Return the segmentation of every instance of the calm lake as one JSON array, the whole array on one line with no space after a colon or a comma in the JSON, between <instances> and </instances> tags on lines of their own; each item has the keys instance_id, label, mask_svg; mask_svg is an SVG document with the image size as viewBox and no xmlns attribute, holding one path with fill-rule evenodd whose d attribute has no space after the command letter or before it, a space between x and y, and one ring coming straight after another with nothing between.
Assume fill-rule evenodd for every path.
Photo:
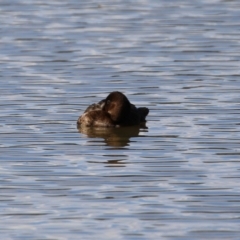
<instances>
[{"instance_id":1,"label":"calm lake","mask_svg":"<svg viewBox=\"0 0 240 240\"><path fill-rule=\"evenodd\" d=\"M3 240L72 240L115 239L146 240L153 239L180 240L213 239L240 240L240 1L202 0L198 1L174 0L118 0L114 1L42 0L1 0L0 5L0 151L0 235ZM77 129L76 122L87 106L104 98L112 91L123 91L133 104L150 109L145 128L97 129Z\"/></svg>"}]
</instances>

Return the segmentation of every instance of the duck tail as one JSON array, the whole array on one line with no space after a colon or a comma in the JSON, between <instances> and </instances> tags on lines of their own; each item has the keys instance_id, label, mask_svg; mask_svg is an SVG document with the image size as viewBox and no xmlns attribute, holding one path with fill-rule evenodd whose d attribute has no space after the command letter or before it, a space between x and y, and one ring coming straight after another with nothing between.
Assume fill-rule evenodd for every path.
<instances>
[{"instance_id":1,"label":"duck tail","mask_svg":"<svg viewBox=\"0 0 240 240\"><path fill-rule=\"evenodd\" d=\"M147 120L145 119L149 112L149 109L145 107L141 107L139 108L138 109L138 110L140 117L141 122L145 122Z\"/></svg>"}]
</instances>

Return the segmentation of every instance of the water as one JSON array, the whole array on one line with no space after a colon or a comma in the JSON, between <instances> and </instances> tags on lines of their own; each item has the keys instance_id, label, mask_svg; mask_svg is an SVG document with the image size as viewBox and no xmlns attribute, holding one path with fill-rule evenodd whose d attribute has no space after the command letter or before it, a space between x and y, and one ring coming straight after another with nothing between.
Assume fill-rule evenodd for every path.
<instances>
[{"instance_id":1,"label":"water","mask_svg":"<svg viewBox=\"0 0 240 240\"><path fill-rule=\"evenodd\" d=\"M111 1L52 1L6 0L0 2L0 93L0 138L0 230L2 239L170 239L178 240L195 239L240 239L240 233L240 143L240 72L239 68L240 60L240 5L239 1L153 1L129 1L125 0ZM76 120L89 104L99 101L114 89L124 92L135 105L150 107L146 128L138 129L134 128L109 131L86 130L79 132L76 126Z\"/></svg>"}]
</instances>

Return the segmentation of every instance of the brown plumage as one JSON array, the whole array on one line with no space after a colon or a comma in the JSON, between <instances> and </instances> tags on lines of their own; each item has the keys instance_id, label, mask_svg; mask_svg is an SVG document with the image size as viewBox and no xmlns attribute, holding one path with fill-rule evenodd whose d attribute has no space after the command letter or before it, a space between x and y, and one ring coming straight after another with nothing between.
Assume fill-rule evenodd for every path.
<instances>
[{"instance_id":1,"label":"brown plumage","mask_svg":"<svg viewBox=\"0 0 240 240\"><path fill-rule=\"evenodd\" d=\"M149 112L149 109L144 107L140 108L136 108L135 105L131 104L127 98L123 93L115 91L109 94L106 99L99 102L100 103L90 105L85 111L82 116L80 116L77 122L78 125L90 126L94 126L99 127L99 126L108 127L129 126L138 125L141 123L146 121L145 119Z\"/></svg>"}]
</instances>

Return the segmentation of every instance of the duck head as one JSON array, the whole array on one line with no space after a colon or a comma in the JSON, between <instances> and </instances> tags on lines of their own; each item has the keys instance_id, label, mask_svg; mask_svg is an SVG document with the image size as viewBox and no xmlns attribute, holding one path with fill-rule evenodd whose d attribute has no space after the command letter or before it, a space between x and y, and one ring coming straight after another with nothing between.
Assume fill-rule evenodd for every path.
<instances>
[{"instance_id":1,"label":"duck head","mask_svg":"<svg viewBox=\"0 0 240 240\"><path fill-rule=\"evenodd\" d=\"M129 101L125 95L122 93L117 91L115 92L111 92L105 100L105 103L103 107L103 110L108 113L111 117L112 120L117 123L121 123L125 119L129 112L131 108L131 105Z\"/></svg>"}]
</instances>

